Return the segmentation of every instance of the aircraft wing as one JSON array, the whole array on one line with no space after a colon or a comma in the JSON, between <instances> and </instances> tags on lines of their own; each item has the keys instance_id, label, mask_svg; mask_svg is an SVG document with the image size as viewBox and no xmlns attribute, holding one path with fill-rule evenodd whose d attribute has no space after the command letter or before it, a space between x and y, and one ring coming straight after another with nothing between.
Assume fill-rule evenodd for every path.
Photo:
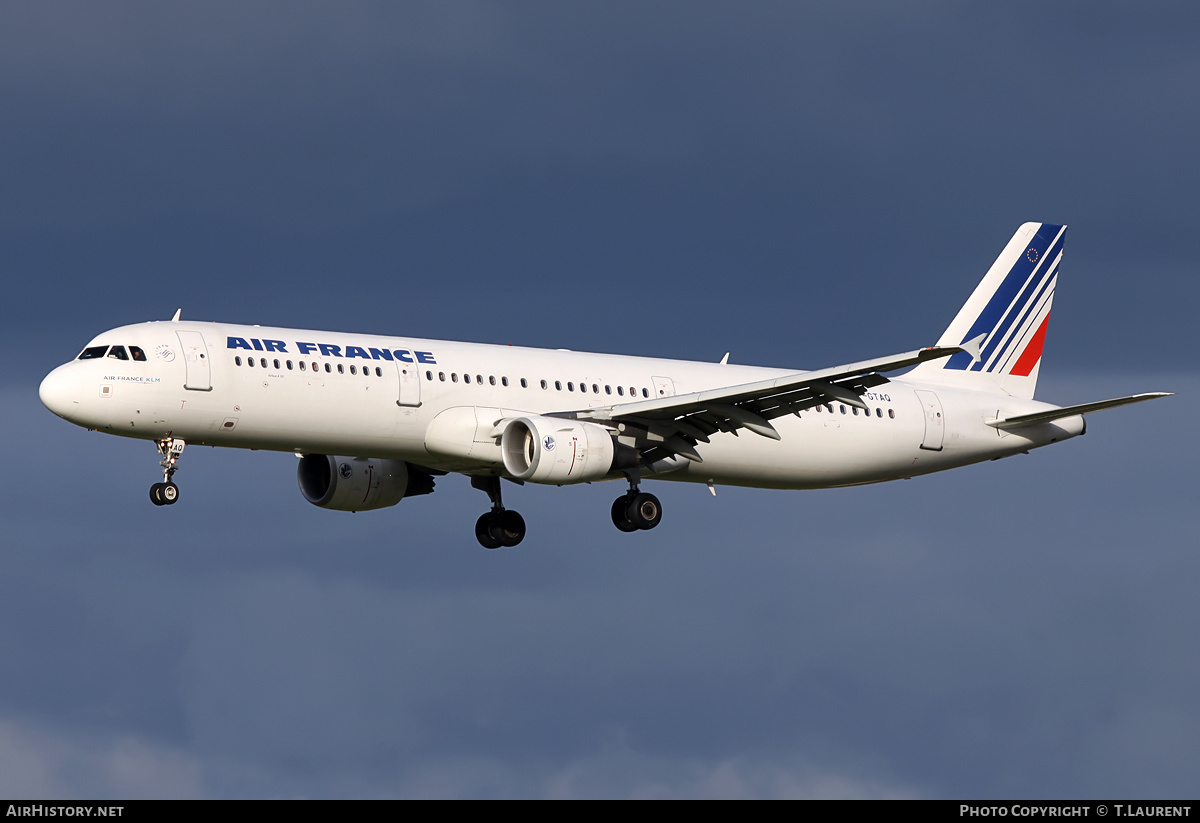
<instances>
[{"instance_id":1,"label":"aircraft wing","mask_svg":"<svg viewBox=\"0 0 1200 823\"><path fill-rule=\"evenodd\" d=\"M878 372L896 370L957 353L961 347L935 347L818 370L796 373L761 381L568 413L562 415L616 426L625 434L626 429L643 450L654 449L651 458L676 454L695 461L701 460L694 448L695 442L708 442L711 435L721 431L736 434L743 428L765 437L778 440L780 436L769 420L834 401L866 409L859 395L872 387L889 381Z\"/></svg>"}]
</instances>

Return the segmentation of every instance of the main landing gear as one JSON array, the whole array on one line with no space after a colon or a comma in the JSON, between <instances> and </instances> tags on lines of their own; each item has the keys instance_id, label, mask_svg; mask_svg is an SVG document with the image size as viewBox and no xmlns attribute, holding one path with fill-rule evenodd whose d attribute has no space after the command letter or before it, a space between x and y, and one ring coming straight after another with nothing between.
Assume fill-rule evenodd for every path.
<instances>
[{"instance_id":1,"label":"main landing gear","mask_svg":"<svg viewBox=\"0 0 1200 823\"><path fill-rule=\"evenodd\" d=\"M471 477L472 486L487 493L492 503L492 509L480 516L476 523L475 531L477 539L484 548L492 549L517 546L523 539L526 532L525 522L517 511L504 509L501 499L500 477Z\"/></svg>"},{"instance_id":2,"label":"main landing gear","mask_svg":"<svg viewBox=\"0 0 1200 823\"><path fill-rule=\"evenodd\" d=\"M616 499L611 508L611 516L614 524L621 532L632 532L638 530L648 530L655 527L661 522L662 508L658 498L651 494L640 492L638 486L638 477L636 473L627 473L631 487L626 494Z\"/></svg>"},{"instance_id":3,"label":"main landing gear","mask_svg":"<svg viewBox=\"0 0 1200 823\"><path fill-rule=\"evenodd\" d=\"M152 484L149 493L151 501L157 506L174 504L178 500L179 492L178 486L172 482L171 478L178 469L177 463L186 444L184 440L168 437L155 442L159 452L163 458L160 464L163 470L163 482Z\"/></svg>"}]
</instances>

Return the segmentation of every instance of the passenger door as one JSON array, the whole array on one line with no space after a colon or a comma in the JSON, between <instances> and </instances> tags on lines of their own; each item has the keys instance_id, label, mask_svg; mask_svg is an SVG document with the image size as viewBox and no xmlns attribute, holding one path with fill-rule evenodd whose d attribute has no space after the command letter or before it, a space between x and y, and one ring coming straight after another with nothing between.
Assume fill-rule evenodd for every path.
<instances>
[{"instance_id":1,"label":"passenger door","mask_svg":"<svg viewBox=\"0 0 1200 823\"><path fill-rule=\"evenodd\" d=\"M421 374L418 364L409 363L396 359L399 382L399 388L397 404L401 406L416 407L421 405Z\"/></svg>"},{"instance_id":2,"label":"passenger door","mask_svg":"<svg viewBox=\"0 0 1200 823\"><path fill-rule=\"evenodd\" d=\"M187 331L180 330L176 333L182 347L186 371L185 389L199 391L211 391L210 364L207 357L207 347L201 333L197 331Z\"/></svg>"},{"instance_id":3,"label":"passenger door","mask_svg":"<svg viewBox=\"0 0 1200 823\"><path fill-rule=\"evenodd\" d=\"M916 390L915 393L923 409L925 424L925 433L920 448L928 450L939 451L943 448L944 432L944 419L940 400L934 392L925 390Z\"/></svg>"}]
</instances>

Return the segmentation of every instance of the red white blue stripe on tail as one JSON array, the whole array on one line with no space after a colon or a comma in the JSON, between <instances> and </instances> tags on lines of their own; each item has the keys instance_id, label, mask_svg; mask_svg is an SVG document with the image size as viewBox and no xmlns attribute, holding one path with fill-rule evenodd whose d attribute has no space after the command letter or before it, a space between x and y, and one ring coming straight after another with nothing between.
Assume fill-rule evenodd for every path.
<instances>
[{"instance_id":1,"label":"red white blue stripe on tail","mask_svg":"<svg viewBox=\"0 0 1200 823\"><path fill-rule=\"evenodd\" d=\"M944 360L927 363L914 370L914 375L929 381L967 385L976 390L989 390L1027 398L1033 398L1058 271L1062 256L1066 226L1046 223L1026 223L1019 228L938 342L938 346L961 346L964 350Z\"/></svg>"}]
</instances>

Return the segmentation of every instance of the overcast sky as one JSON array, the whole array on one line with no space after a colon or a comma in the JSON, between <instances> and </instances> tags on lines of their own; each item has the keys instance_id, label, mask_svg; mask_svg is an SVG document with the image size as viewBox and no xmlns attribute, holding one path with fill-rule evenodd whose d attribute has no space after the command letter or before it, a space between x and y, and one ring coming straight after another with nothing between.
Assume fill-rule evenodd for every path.
<instances>
[{"instance_id":1,"label":"overcast sky","mask_svg":"<svg viewBox=\"0 0 1200 823\"><path fill-rule=\"evenodd\" d=\"M1194 797L1200 765L1200 706L1197 373L1200 13L1184 3L604 3L48 3L0 5L0 320L9 370L1 386L3 569L0 597L0 795L51 797ZM616 486L505 489L531 530L518 550L484 552L471 531L488 501L463 478L440 478L436 493L358 516L315 509L299 495L292 455L189 449L180 469L181 504L160 510L145 495L158 474L153 446L75 429L39 405L37 382L103 329L184 312L183 317L703 359L810 369L932 344L1018 225L1030 220L1070 224L1038 397L1063 404L1160 389L1177 397L1091 417L1087 437L1033 454L907 482L817 493L654 485L666 511L659 529L623 536L608 521Z\"/></svg>"}]
</instances>

